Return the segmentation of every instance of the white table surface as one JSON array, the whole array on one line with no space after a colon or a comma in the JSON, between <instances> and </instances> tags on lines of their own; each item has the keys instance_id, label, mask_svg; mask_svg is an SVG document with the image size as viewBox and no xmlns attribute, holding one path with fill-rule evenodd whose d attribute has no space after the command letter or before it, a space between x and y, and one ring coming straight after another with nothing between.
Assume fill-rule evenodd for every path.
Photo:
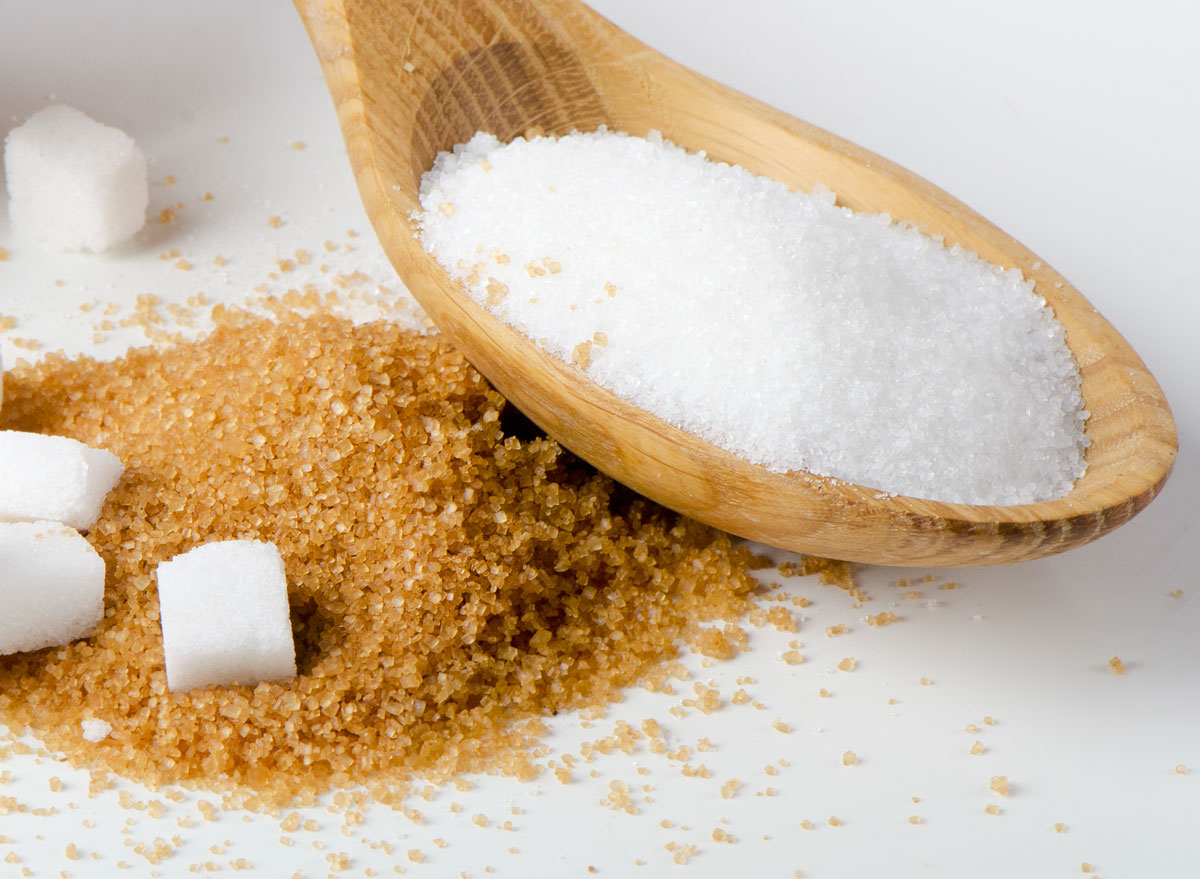
<instances>
[{"instance_id":1,"label":"white table surface","mask_svg":"<svg viewBox=\"0 0 1200 879\"><path fill-rule=\"evenodd\" d=\"M709 738L717 749L692 757L712 769L712 779L684 778L677 762L644 752L600 757L575 784L483 778L470 791L442 790L421 807L422 826L379 808L347 837L324 807L311 811L323 828L282 848L277 817L223 811L214 824L198 819L194 796L159 818L119 807L116 791L88 799L85 775L48 758L10 758L0 792L35 809L58 806L51 817L8 809L0 824L0 875L189 875L188 866L209 862L227 872L242 857L262 876L326 876L330 851L349 854L348 876L391 875L398 864L415 876L508 876L679 875L1037 877L1081 875L1085 861L1106 878L1200 875L1200 578L1192 551L1200 538L1198 276L1194 261L1200 199L1200 16L1191 2L954 2L947 0L816 2L681 0L596 0L594 6L646 41L688 65L883 154L950 191L1030 247L1077 285L1141 353L1173 405L1180 433L1179 461L1166 491L1137 520L1089 547L1036 563L985 570L862 569L860 583L875 600L856 610L843 592L798 578L785 586L814 602L798 635L754 630L749 655L696 670L728 699L742 675L763 709L732 705L710 715L671 716L679 698L637 692L587 729L578 717L559 717L548 740L557 755L609 731L616 719L660 718L673 746ZM282 2L0 2L0 130L57 98L131 133L150 158L152 216L180 201L175 222L149 224L132 244L104 256L46 254L13 239L0 210L0 314L18 319L0 338L4 362L32 354L14 340L114 356L145 337L119 328L93 343L97 312L80 312L81 302L118 303L117 322L143 292L178 302L202 290L214 301L242 302L272 272L275 259L334 242L335 271L363 270L377 284L397 287L361 212L322 75L291 6ZM136 842L180 834L182 845L157 868L131 851ZM640 814L616 812L602 804L612 779L633 787ZM805 665L787 666L778 657L794 637L804 641ZM889 609L903 622L871 629L862 616ZM698 848L686 867L671 863L672 842ZM992 775L1007 775L1012 792L1003 800L988 790ZM893 583L930 574L914 600ZM193 265L186 272L159 255L175 249ZM744 786L725 800L719 787L733 777ZM77 843L84 859L64 861L65 842ZM833 669L844 655L857 658L855 673ZM715 827L735 835L736 845L713 842ZM1122 677L1106 667L1114 654L1129 666ZM852 630L836 639L824 633L837 622ZM858 766L840 765L845 750L858 753ZM424 864L406 860L409 848L422 849ZM478 812L492 818L486 829L469 821Z\"/></svg>"}]
</instances>

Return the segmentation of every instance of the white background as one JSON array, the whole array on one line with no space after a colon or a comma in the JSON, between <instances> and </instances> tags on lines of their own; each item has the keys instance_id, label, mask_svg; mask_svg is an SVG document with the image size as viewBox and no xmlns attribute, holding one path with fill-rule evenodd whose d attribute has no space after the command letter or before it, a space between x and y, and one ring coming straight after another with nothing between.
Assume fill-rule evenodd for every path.
<instances>
[{"instance_id":1,"label":"white background","mask_svg":"<svg viewBox=\"0 0 1200 879\"><path fill-rule=\"evenodd\" d=\"M659 718L674 747L708 737L717 749L691 757L712 769L712 779L685 778L677 762L644 752L600 758L569 785L485 778L470 791L444 790L420 806L425 825L377 809L347 837L336 814L313 810L323 829L281 848L276 817L225 812L211 825L196 816L193 796L160 819L117 807L115 793L88 799L85 778L48 758L11 758L0 794L57 814L8 813L0 824L0 874L187 875L188 865L247 859L261 876L326 875L329 851L349 854L349 876L404 866L410 875L531 876L661 874L794 876L1074 876L1086 861L1106 878L1200 874L1194 831L1200 813L1200 584L1197 568L1200 410L1196 249L1200 195L1200 17L1192 3L1040 2L749 2L597 0L596 8L675 59L897 161L968 203L1069 278L1129 339L1166 390L1180 429L1180 459L1164 494L1134 522L1096 544L1054 559L1001 569L939 572L864 569L859 578L874 601L856 609L844 593L803 579L784 586L814 602L801 633L754 632L749 656L694 673L730 697L740 675L763 708L729 706L709 716L668 714L680 699L636 693L589 729L560 717L549 742L557 755L610 730L615 719ZM151 160L152 214L181 201L173 223L151 223L133 243L105 256L51 256L13 239L0 212L0 313L18 320L0 339L4 362L29 354L14 339L114 355L145 337L119 327L94 346L98 310L80 312L81 302L118 303L117 322L142 292L179 302L202 289L213 301L243 302L257 283L280 293L296 278L268 279L277 258L334 243L333 271L363 270L375 283L399 290L372 241L355 192L322 76L291 6L284 3L0 2L0 128L6 129L56 97L134 135ZM125 843L178 835L183 844L155 869ZM633 816L602 806L611 779L629 783L640 810ZM804 641L805 665L787 666L777 659L793 637ZM903 620L882 630L864 625L862 615L891 609ZM671 842L699 849L685 868L671 863ZM992 775L1008 775L1012 793L1002 800L987 789ZM915 599L893 583L930 574ZM158 257L174 248L193 265L187 272ZM733 777L744 783L736 797L722 799L719 786ZM61 852L73 840L86 859L67 864ZM833 670L845 655L859 662L851 675ZM1106 668L1114 654L1129 666L1120 678ZM714 827L738 837L734 845L713 842ZM827 639L824 629L846 623L850 633ZM847 749L859 754L859 766L840 765ZM62 793L48 791L50 775L65 780ZM422 849L424 864L407 861L408 848ZM787 736L771 728L776 717L793 727ZM468 820L478 812L492 819L485 829ZM769 777L764 764L788 761Z\"/></svg>"}]
</instances>

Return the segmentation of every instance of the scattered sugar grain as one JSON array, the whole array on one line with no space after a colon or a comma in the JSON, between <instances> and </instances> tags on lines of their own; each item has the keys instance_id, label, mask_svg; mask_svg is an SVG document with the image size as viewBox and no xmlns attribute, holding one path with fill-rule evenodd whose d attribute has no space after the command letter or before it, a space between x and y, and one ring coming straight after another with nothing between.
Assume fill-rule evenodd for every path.
<instances>
[{"instance_id":1,"label":"scattered sugar grain","mask_svg":"<svg viewBox=\"0 0 1200 879\"><path fill-rule=\"evenodd\" d=\"M577 367L621 397L752 462L780 471L807 470L896 493L969 503L1020 503L1061 497L1083 471L1086 439L1078 372L1060 323L1017 269L1001 269L885 217L851 213L820 186L811 194L789 192L784 185L679 149L657 135L641 138L604 131L501 143L484 133L440 156L421 184L421 243L484 305L566 362L599 331L609 344L574 359ZM492 276L518 294L488 303L484 285L469 269L479 245L511 255L511 265L490 265ZM532 276L524 267L550 260L561 269ZM763 400L770 400L775 419L758 418Z\"/></svg>"}]
</instances>

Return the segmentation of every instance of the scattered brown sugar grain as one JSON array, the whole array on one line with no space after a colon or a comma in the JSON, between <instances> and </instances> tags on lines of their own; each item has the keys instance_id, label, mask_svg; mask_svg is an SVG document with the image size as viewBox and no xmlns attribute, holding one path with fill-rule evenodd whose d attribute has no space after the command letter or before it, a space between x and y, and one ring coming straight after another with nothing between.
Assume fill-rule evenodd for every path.
<instances>
[{"instance_id":1,"label":"scattered brown sugar grain","mask_svg":"<svg viewBox=\"0 0 1200 879\"><path fill-rule=\"evenodd\" d=\"M841 760L843 766L849 766L857 764L858 760L856 753L853 751L848 750L843 753Z\"/></svg>"},{"instance_id":2,"label":"scattered brown sugar grain","mask_svg":"<svg viewBox=\"0 0 1200 879\"><path fill-rule=\"evenodd\" d=\"M1108 666L1113 673L1117 675L1123 675L1126 670L1126 664L1117 656L1113 656L1108 662Z\"/></svg>"},{"instance_id":3,"label":"scattered brown sugar grain","mask_svg":"<svg viewBox=\"0 0 1200 879\"><path fill-rule=\"evenodd\" d=\"M638 680L666 683L665 664L716 619L735 620L751 607L753 556L723 535L627 493L517 422L513 433L503 399L447 343L380 323L359 326L327 316L273 323L217 309L220 327L208 339L164 350L141 349L106 363L57 355L7 372L0 427L66 435L117 453L127 468L87 537L108 566L105 617L94 635L61 648L0 658L0 722L15 730L30 728L75 764L92 764L150 784L183 782L256 789L263 803L294 801L325 789L365 782L380 799L402 794L404 778L492 770L529 778L535 771L530 750L544 730L540 718L565 708L607 705ZM156 564L204 541L252 537L276 543L285 561L299 674L292 683L167 692L154 575ZM102 715L115 729L101 744L82 741L80 719Z\"/></svg>"},{"instance_id":4,"label":"scattered brown sugar grain","mask_svg":"<svg viewBox=\"0 0 1200 879\"><path fill-rule=\"evenodd\" d=\"M857 664L855 659L850 656L839 661L836 666L839 670L848 672L855 670Z\"/></svg>"},{"instance_id":5,"label":"scattered brown sugar grain","mask_svg":"<svg viewBox=\"0 0 1200 879\"><path fill-rule=\"evenodd\" d=\"M1007 776L993 776L990 780L989 788L1001 796L1008 796L1009 792L1009 786Z\"/></svg>"}]
</instances>

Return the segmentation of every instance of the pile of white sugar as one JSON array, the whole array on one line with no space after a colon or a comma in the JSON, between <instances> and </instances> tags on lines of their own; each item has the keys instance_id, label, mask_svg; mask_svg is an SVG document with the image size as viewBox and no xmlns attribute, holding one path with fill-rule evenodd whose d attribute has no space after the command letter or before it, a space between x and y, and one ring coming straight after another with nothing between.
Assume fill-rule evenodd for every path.
<instances>
[{"instance_id":1,"label":"pile of white sugar","mask_svg":"<svg viewBox=\"0 0 1200 879\"><path fill-rule=\"evenodd\" d=\"M505 321L624 399L718 446L774 471L805 470L866 485L888 493L975 504L1025 503L1062 497L1084 470L1085 419L1076 364L1065 344L1063 328L1017 269L1004 270L880 215L857 214L837 206L828 190L796 194L777 182L682 150L654 135L645 139L603 131L501 143L485 133L441 156L423 179L419 220L422 245L479 301Z\"/></svg>"}]
</instances>

